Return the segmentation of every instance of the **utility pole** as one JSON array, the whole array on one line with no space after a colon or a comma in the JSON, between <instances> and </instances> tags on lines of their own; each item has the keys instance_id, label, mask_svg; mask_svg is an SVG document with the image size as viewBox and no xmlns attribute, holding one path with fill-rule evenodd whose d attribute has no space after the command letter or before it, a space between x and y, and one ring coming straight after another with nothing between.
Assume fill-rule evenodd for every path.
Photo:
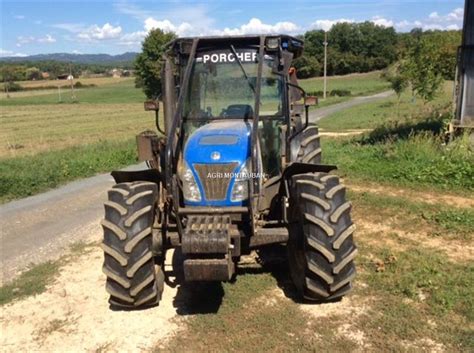
<instances>
[{"instance_id":1,"label":"utility pole","mask_svg":"<svg viewBox=\"0 0 474 353\"><path fill-rule=\"evenodd\" d=\"M323 99L326 99L327 81L327 44L328 46L327 37L327 33L325 30L325 38L323 43L324 47L324 82L323 95Z\"/></svg>"},{"instance_id":2,"label":"utility pole","mask_svg":"<svg viewBox=\"0 0 474 353\"><path fill-rule=\"evenodd\" d=\"M72 74L72 71L71 64L69 64L69 73L68 80L70 81L71 91L71 100L75 100L76 98L74 90L74 78Z\"/></svg>"}]
</instances>

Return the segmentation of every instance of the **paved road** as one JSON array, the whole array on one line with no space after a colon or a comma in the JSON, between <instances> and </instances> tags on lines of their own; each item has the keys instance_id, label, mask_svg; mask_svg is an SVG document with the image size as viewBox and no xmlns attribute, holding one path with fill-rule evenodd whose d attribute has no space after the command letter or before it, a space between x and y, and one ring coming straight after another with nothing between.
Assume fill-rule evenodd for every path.
<instances>
[{"instance_id":1,"label":"paved road","mask_svg":"<svg viewBox=\"0 0 474 353\"><path fill-rule=\"evenodd\" d=\"M340 111L346 109L356 106L374 101L388 97L394 93L393 91L389 90L374 95L357 97L347 101L311 111L310 110L309 118L310 122L316 122L325 117L332 114Z\"/></svg>"},{"instance_id":2,"label":"paved road","mask_svg":"<svg viewBox=\"0 0 474 353\"><path fill-rule=\"evenodd\" d=\"M69 245L76 242L90 240L100 230L99 223L103 213L103 203L106 198L107 189L113 184L113 179L108 173L73 182L59 188L0 206L0 249L2 265L2 283L7 282L26 266L58 258ZM145 165L137 165L126 169L136 169L145 168Z\"/></svg>"},{"instance_id":3,"label":"paved road","mask_svg":"<svg viewBox=\"0 0 474 353\"><path fill-rule=\"evenodd\" d=\"M113 183L113 179L107 173L90 178L74 182L60 188L0 206L0 252L2 264L2 283L9 281L20 271L32 263L38 263L58 258L68 245L81 240L97 239L100 235L99 222L103 215L103 203L106 198L106 191ZM359 97L349 101L316 110L310 116L311 121L315 122L328 115L347 108L386 97L390 95L390 91L367 97ZM145 166L134 166L130 169L138 169Z\"/></svg>"}]
</instances>

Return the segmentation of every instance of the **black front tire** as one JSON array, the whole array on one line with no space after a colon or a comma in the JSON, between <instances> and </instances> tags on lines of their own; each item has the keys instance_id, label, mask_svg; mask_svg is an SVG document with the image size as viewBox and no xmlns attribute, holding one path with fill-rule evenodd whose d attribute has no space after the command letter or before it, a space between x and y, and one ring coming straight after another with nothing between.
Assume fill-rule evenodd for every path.
<instances>
[{"instance_id":1,"label":"black front tire","mask_svg":"<svg viewBox=\"0 0 474 353\"><path fill-rule=\"evenodd\" d=\"M340 184L337 176L324 173L307 173L293 176L291 182L290 217L288 252L290 275L300 295L308 300L323 302L341 298L352 289L352 282L356 274L354 259L358 251L353 240L353 233L355 229L350 217L351 203L346 201L345 194L345 187Z\"/></svg>"},{"instance_id":2,"label":"black front tire","mask_svg":"<svg viewBox=\"0 0 474 353\"><path fill-rule=\"evenodd\" d=\"M103 271L107 277L106 289L110 296L109 303L115 306L127 308L133 308L158 304L163 290L164 282L164 277L162 269L155 265L152 247L152 230L155 214L155 204L158 192L156 184L148 182L134 182L115 184L108 193L108 200L105 204L105 218L102 222L104 233L103 242L101 246L104 251L104 260Z\"/></svg>"}]
</instances>

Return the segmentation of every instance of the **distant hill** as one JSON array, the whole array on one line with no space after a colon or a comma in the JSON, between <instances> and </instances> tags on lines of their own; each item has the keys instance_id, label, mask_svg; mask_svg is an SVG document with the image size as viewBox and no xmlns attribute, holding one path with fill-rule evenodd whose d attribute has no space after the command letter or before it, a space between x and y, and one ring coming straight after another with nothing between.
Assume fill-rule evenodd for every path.
<instances>
[{"instance_id":1,"label":"distant hill","mask_svg":"<svg viewBox=\"0 0 474 353\"><path fill-rule=\"evenodd\" d=\"M105 64L122 63L133 62L138 54L134 52L127 52L119 55L99 54L78 54L64 53L42 54L20 57L1 57L0 62L26 62L49 61L67 62L85 64Z\"/></svg>"}]
</instances>

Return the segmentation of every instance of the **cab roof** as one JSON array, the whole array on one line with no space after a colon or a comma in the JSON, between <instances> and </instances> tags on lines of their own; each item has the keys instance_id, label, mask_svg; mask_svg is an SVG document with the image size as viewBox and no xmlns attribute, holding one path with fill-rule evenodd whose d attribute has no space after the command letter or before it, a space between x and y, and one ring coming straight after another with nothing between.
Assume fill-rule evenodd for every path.
<instances>
[{"instance_id":1,"label":"cab roof","mask_svg":"<svg viewBox=\"0 0 474 353\"><path fill-rule=\"evenodd\" d=\"M261 37L263 37L265 44L268 37L269 38L278 38L280 41L282 49L293 53L293 57L294 59L302 55L304 44L303 40L292 36L281 34L274 34L270 35L251 35L229 36L217 36L195 37L184 37L173 40L169 45L170 49L180 54L189 54L193 40L199 38L198 49L209 49L223 47L231 44L236 45L246 45L253 46L251 45L259 46Z\"/></svg>"}]
</instances>

